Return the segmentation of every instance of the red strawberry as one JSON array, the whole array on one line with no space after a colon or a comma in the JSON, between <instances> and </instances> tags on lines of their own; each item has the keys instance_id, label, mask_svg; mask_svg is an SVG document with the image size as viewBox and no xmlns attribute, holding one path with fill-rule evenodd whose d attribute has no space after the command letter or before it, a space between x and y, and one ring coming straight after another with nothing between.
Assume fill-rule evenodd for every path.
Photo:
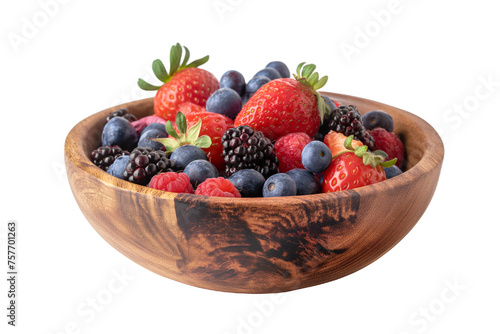
<instances>
[{"instance_id":1,"label":"red strawberry","mask_svg":"<svg viewBox=\"0 0 500 334\"><path fill-rule=\"evenodd\" d=\"M224 159L222 155L223 150L221 140L222 135L230 128L234 126L234 121L223 115L210 112L196 112L186 115L187 124L188 128L194 126L199 120L201 117L201 127L199 135L208 135L211 139L211 144L208 148L203 148L210 162L217 167L218 171L223 171L225 167Z\"/></svg>"},{"instance_id":2,"label":"red strawberry","mask_svg":"<svg viewBox=\"0 0 500 334\"><path fill-rule=\"evenodd\" d=\"M239 198L242 196L237 189L230 180L221 177L216 178L208 178L198 186L195 192L196 195L200 195L220 197L226 197Z\"/></svg>"},{"instance_id":3,"label":"red strawberry","mask_svg":"<svg viewBox=\"0 0 500 334\"><path fill-rule=\"evenodd\" d=\"M207 110L203 107L191 102L183 102L183 103L179 105L178 111L183 113L183 114L187 116L189 114L195 113L206 112Z\"/></svg>"},{"instance_id":4,"label":"red strawberry","mask_svg":"<svg viewBox=\"0 0 500 334\"><path fill-rule=\"evenodd\" d=\"M312 138L317 132L324 115L329 108L316 90L324 86L327 80L326 76L319 79L319 75L314 71L316 67L312 64L303 67L304 63L300 63L295 78L283 78L272 80L263 86L249 99L235 119L235 127L242 125L248 125L257 131L261 131L268 139L275 140L289 133L298 132L304 132Z\"/></svg>"},{"instance_id":5,"label":"red strawberry","mask_svg":"<svg viewBox=\"0 0 500 334\"><path fill-rule=\"evenodd\" d=\"M167 72L162 62L158 59L153 62L153 71L156 77L165 84L161 86L154 86L140 79L138 83L140 88L146 90L158 90L154 100L154 110L155 114L167 120L174 120L181 104L184 102L192 102L204 108L209 96L219 88L219 84L217 78L212 74L205 70L197 68L208 61L209 56L199 59L187 64L190 54L188 49L184 47L186 53L182 64L180 63L182 54L182 46L178 43L172 47L170 54L170 71Z\"/></svg>"},{"instance_id":6,"label":"red strawberry","mask_svg":"<svg viewBox=\"0 0 500 334\"><path fill-rule=\"evenodd\" d=\"M398 135L392 132L388 132L385 128L378 127L369 131L370 135L373 136L375 149L384 151L388 156L389 159L397 158L396 166L401 168L404 160L405 154L405 150L404 145Z\"/></svg>"},{"instance_id":7,"label":"red strawberry","mask_svg":"<svg viewBox=\"0 0 500 334\"><path fill-rule=\"evenodd\" d=\"M304 169L304 167L301 161L301 155L303 148L312 140L306 133L300 132L288 134L278 139L274 145L275 149L276 155L279 161L279 170L281 173L285 173L290 170L297 168Z\"/></svg>"},{"instance_id":8,"label":"red strawberry","mask_svg":"<svg viewBox=\"0 0 500 334\"><path fill-rule=\"evenodd\" d=\"M385 172L383 167L389 167L395 164L395 159L388 161L384 161L387 157L384 152L379 151L371 152L367 151L367 146L359 146L354 149L351 144L353 135L346 139L345 145L347 149L345 152L340 154L335 157L325 173L322 185L322 193L333 192L356 188L386 180Z\"/></svg>"}]
</instances>

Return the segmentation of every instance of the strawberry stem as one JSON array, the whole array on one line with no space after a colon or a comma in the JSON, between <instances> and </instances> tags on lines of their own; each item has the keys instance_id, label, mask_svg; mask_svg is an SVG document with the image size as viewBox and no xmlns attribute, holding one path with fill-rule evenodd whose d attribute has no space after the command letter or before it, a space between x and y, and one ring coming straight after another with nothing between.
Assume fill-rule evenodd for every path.
<instances>
[{"instance_id":1,"label":"strawberry stem","mask_svg":"<svg viewBox=\"0 0 500 334\"><path fill-rule=\"evenodd\" d=\"M313 64L304 65L307 63L303 62L298 65L297 69L297 73L293 75L296 80L301 82L312 89L314 92L317 100L321 123L323 123L325 116L329 115L331 111L329 106L325 102L321 95L316 91L323 87L328 81L328 76L324 76L320 78L318 73L315 71L317 65Z\"/></svg>"},{"instance_id":2,"label":"strawberry stem","mask_svg":"<svg viewBox=\"0 0 500 334\"><path fill-rule=\"evenodd\" d=\"M170 52L170 69L171 70L167 71L162 61L158 59L154 60L152 66L154 75L163 83L166 83L171 80L174 75L180 71L186 68L191 68L198 67L206 63L209 59L208 55L202 58L195 60L188 64L188 61L190 57L190 53L188 48L177 43L171 47ZM153 85L148 83L142 79L139 79L138 82L139 87L144 90L151 91L157 90L161 88L161 84L160 86ZM183 47L185 51L185 55L181 64L183 49Z\"/></svg>"},{"instance_id":3,"label":"strawberry stem","mask_svg":"<svg viewBox=\"0 0 500 334\"><path fill-rule=\"evenodd\" d=\"M380 165L384 167L391 167L397 162L397 158L387 161L388 156L383 150L378 150L371 152L366 145L359 146L355 148L352 145L353 135L351 135L345 139L344 144L345 150L335 155L332 160L345 153L349 152L353 153L358 157L362 158L365 165L369 165L374 168Z\"/></svg>"}]
</instances>

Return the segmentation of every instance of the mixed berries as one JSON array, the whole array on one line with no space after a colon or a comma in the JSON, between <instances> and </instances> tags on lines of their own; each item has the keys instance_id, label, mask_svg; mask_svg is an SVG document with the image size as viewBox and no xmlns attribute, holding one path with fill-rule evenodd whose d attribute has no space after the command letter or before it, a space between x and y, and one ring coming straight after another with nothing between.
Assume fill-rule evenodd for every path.
<instances>
[{"instance_id":1,"label":"mixed berries","mask_svg":"<svg viewBox=\"0 0 500 334\"><path fill-rule=\"evenodd\" d=\"M404 172L405 145L394 131L393 117L382 110L368 111L364 115L353 105L345 105L320 94L318 90L326 84L328 77L320 77L314 64L301 63L291 78L289 68L282 62L273 60L248 80L237 70L227 70L218 81L211 73L198 67L208 62L208 56L188 63L190 54L187 48L177 44L171 48L169 72L160 60L153 61L153 73L163 84L155 86L139 79L139 86L146 90L157 90L151 115L139 119L126 109L117 110L107 116L101 137L101 146L90 152L91 162L111 175L133 183L168 192L235 198L244 197L279 197L334 192L357 188L398 176Z\"/></svg>"}]
</instances>

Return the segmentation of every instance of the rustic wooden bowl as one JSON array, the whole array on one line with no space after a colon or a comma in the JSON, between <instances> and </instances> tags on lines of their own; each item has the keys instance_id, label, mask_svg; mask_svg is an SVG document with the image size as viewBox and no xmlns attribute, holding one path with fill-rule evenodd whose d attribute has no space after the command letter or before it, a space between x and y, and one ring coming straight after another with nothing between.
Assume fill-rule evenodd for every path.
<instances>
[{"instance_id":1,"label":"rustic wooden bowl","mask_svg":"<svg viewBox=\"0 0 500 334\"><path fill-rule=\"evenodd\" d=\"M414 226L427 208L437 185L444 154L442 141L434 129L427 123L411 113L380 103L356 97L329 93L323 93L346 104L354 104L362 113L379 108L390 113L395 120L395 130L404 141L407 152L406 170L402 175L380 183L344 192L277 198L252 198L230 199L164 192L124 181L109 175L93 165L89 159L90 152L100 145L100 136L106 114L124 107L140 118L153 113L153 99L140 100L111 108L95 114L78 123L67 136L65 147L65 160L69 182L74 196L84 215L98 233L115 248L133 261L158 274L194 286L221 291L245 293L267 293L288 291L324 283L349 275L375 261L400 241Z\"/></svg>"}]
</instances>

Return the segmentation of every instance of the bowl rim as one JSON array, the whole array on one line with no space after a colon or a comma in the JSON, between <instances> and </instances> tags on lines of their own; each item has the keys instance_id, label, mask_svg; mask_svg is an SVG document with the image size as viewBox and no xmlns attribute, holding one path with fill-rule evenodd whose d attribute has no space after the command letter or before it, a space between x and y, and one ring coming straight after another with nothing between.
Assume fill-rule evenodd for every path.
<instances>
[{"instance_id":1,"label":"bowl rim","mask_svg":"<svg viewBox=\"0 0 500 334\"><path fill-rule=\"evenodd\" d=\"M66 138L64 152L66 159L66 169L69 161L77 168L111 187L116 187L126 191L132 191L143 195L180 201L206 201L223 205L250 205L257 206L270 205L274 206L283 205L290 205L295 202L302 204L304 200L311 201L321 201L327 199L334 200L352 196L357 193L361 196L370 196L382 191L388 191L395 188L406 186L425 175L434 169L439 167L444 157L444 145L439 135L431 125L418 116L407 111L379 102L355 96L326 92L319 93L340 100L360 100L371 105L375 105L380 109L391 109L408 116L418 127L424 135L423 146L423 153L419 161L409 169L396 177L375 184L337 192L267 198L263 197L230 198L224 197L213 197L191 194L181 194L159 190L136 184L114 177L93 164L88 157L89 152L85 152L82 141L77 140L77 130L85 126L86 122L98 120L99 115L135 104L151 102L154 98L148 98L129 102L105 109L89 116L79 122L71 129ZM72 151L70 147L77 147L78 151Z\"/></svg>"}]
</instances>

